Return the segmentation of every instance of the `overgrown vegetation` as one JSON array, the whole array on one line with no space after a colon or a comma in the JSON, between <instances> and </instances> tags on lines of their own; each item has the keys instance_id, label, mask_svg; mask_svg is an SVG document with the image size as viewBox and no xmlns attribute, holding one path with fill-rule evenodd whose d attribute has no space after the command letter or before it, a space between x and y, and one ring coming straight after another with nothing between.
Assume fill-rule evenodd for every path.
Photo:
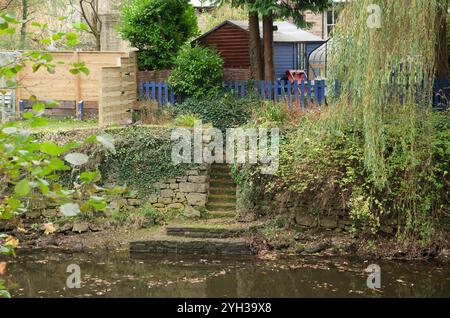
<instances>
[{"instance_id":1,"label":"overgrown vegetation","mask_svg":"<svg viewBox=\"0 0 450 318\"><path fill-rule=\"evenodd\" d=\"M398 238L411 240L425 244L430 240L448 216L449 186L450 138L448 113L432 113L430 88L434 77L436 30L434 15L441 1L415 1L408 4L393 2L388 5L382 1L374 2L384 9L381 29L370 29L367 25L366 7L374 1L355 1L347 3L342 14L343 23L338 25L335 31L335 38L341 39L332 54L330 69L332 79L337 78L340 85L340 97L327 109L312 111L303 115L295 129L284 130L280 158L280 171L277 177L261 179L255 167L239 167L236 171L247 187L246 191L253 197L253 202L257 202L259 193L286 192L302 202L311 202L319 207L316 211L323 211L325 206L339 206L347 210L356 223L369 233L376 233L384 220L395 226ZM265 116L279 123L284 115L274 111L269 107ZM417 90L418 86L423 77L425 85L423 90Z\"/></svg>"},{"instance_id":2,"label":"overgrown vegetation","mask_svg":"<svg viewBox=\"0 0 450 318\"><path fill-rule=\"evenodd\" d=\"M169 68L172 64L176 55L182 46L188 39L198 34L197 20L194 7L190 4L188 0L132 0L124 4L121 10L121 17L120 32L123 38L129 41L132 46L139 49L139 69L144 70L155 70Z\"/></svg>"},{"instance_id":3,"label":"overgrown vegetation","mask_svg":"<svg viewBox=\"0 0 450 318\"><path fill-rule=\"evenodd\" d=\"M173 109L175 116L182 114L194 114L201 118L206 123L211 123L215 127L221 129L236 127L247 123L250 118L253 109L256 108L259 103L257 99L250 98L237 99L230 95L227 95L213 99L205 99L201 100L193 98L189 98L183 103L177 105Z\"/></svg>"},{"instance_id":4,"label":"overgrown vegetation","mask_svg":"<svg viewBox=\"0 0 450 318\"><path fill-rule=\"evenodd\" d=\"M176 90L177 94L198 98L203 98L214 97L219 94L222 85L223 69L223 60L219 53L210 49L198 45L193 47L187 44L179 53L174 62L174 68L170 76L169 81L172 87Z\"/></svg>"},{"instance_id":5,"label":"overgrown vegetation","mask_svg":"<svg viewBox=\"0 0 450 318\"><path fill-rule=\"evenodd\" d=\"M0 124L0 221L5 222L30 210L30 204L32 200L44 198L59 205L59 209L62 214L70 217L85 212L103 210L107 207L104 197L97 195L99 176L98 170L81 172L79 168L89 161L88 157L77 150L84 145L99 143L114 152L113 142L105 136L90 136L81 142L73 141L59 145L52 142L39 142L35 135L22 127L29 127L33 128L45 126L48 121L43 116L45 108L56 105L52 100L46 103L38 102L36 97L32 97L33 104L32 111L23 113L22 117L28 124L20 126L15 120ZM43 68L52 74L55 70L56 64L65 64L55 62L51 54L39 51L29 51L19 55L13 60L0 66L0 77L5 80L6 87L1 87L2 90L14 88L21 84L15 81L17 74L26 67L31 67L34 73ZM0 234L0 254L13 254L19 242L11 236ZM21 23L10 16L2 14L0 18L0 35L15 33L14 25ZM78 41L75 33L57 33L52 40L63 42L70 46L76 45ZM84 63L79 62L68 65L71 74L89 73ZM60 182L60 176L69 170L77 182L67 187ZM5 292L0 290L0 296L10 296ZM4 288L0 281L0 289Z\"/></svg>"},{"instance_id":6,"label":"overgrown vegetation","mask_svg":"<svg viewBox=\"0 0 450 318\"><path fill-rule=\"evenodd\" d=\"M105 184L115 183L126 185L138 191L141 197L154 192L155 188L155 183L161 180L182 176L185 171L191 166L187 164L176 165L171 160L172 143L170 139L171 134L169 129L163 128L133 127L122 128L114 129L107 131L115 138L115 154L109 154L102 161L99 167L104 178L103 180Z\"/></svg>"},{"instance_id":7,"label":"overgrown vegetation","mask_svg":"<svg viewBox=\"0 0 450 318\"><path fill-rule=\"evenodd\" d=\"M202 33L205 33L224 22L226 20L248 20L248 15L247 11L241 8L237 7L233 7L229 4L223 3L210 12L207 11L201 14L201 16L199 19L199 26Z\"/></svg>"}]
</instances>

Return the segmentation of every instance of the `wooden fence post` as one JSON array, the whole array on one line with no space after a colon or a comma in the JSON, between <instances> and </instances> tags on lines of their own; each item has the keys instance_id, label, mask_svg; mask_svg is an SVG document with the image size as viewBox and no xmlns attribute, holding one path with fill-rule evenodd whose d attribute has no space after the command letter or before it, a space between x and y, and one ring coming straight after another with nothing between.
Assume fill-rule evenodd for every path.
<instances>
[{"instance_id":1,"label":"wooden fence post","mask_svg":"<svg viewBox=\"0 0 450 318\"><path fill-rule=\"evenodd\" d=\"M19 102L19 112L23 112L25 109L25 101L21 100Z\"/></svg>"},{"instance_id":2,"label":"wooden fence post","mask_svg":"<svg viewBox=\"0 0 450 318\"><path fill-rule=\"evenodd\" d=\"M77 118L81 121L83 120L84 116L84 101L80 101L79 103L78 101L77 114Z\"/></svg>"},{"instance_id":3,"label":"wooden fence post","mask_svg":"<svg viewBox=\"0 0 450 318\"><path fill-rule=\"evenodd\" d=\"M75 105L78 105L81 100L81 74L79 73L75 75L75 82L74 80L75 88L74 86L75 92ZM79 52L75 50L74 55L74 62L76 63L80 62ZM76 108L76 116L79 117L78 111Z\"/></svg>"}]
</instances>

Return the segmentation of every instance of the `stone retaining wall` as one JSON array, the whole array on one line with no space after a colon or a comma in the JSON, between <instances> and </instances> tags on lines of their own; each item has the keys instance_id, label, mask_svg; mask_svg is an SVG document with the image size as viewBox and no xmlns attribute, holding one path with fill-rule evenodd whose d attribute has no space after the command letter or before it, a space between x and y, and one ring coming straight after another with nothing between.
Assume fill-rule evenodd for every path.
<instances>
[{"instance_id":1,"label":"stone retaining wall","mask_svg":"<svg viewBox=\"0 0 450 318\"><path fill-rule=\"evenodd\" d=\"M249 206L248 203L243 204L238 193L237 206L237 212L244 217L246 213L253 212L264 215L285 214L289 215L295 224L308 228L321 228L325 230L345 231L350 232L355 227L361 226L355 220L351 219L347 209L341 206L338 202L340 202L338 197L330 199L328 204L321 206L314 198L301 199L297 197L291 196L285 193L278 193L269 197L259 198L253 202ZM381 221L380 230L387 234L393 234L397 225L395 218L387 218Z\"/></svg>"},{"instance_id":2,"label":"stone retaining wall","mask_svg":"<svg viewBox=\"0 0 450 318\"><path fill-rule=\"evenodd\" d=\"M129 212L145 206L152 207L161 212L167 212L171 210L177 210L184 211L185 216L192 218L196 217L200 217L201 213L205 210L208 197L209 185L209 176L210 166L206 165L200 165L187 171L185 175L180 177L161 181L155 185L155 193L143 198L138 198L136 193L132 191L119 195L113 197L107 198L108 206L105 212L106 216L110 216L113 211ZM30 201L29 211L25 214L27 219L37 219L42 218L46 219L63 216L59 211L58 204L50 202L46 199Z\"/></svg>"},{"instance_id":3,"label":"stone retaining wall","mask_svg":"<svg viewBox=\"0 0 450 318\"><path fill-rule=\"evenodd\" d=\"M190 240L186 239L182 241L165 239L151 241L133 242L130 243L130 253L161 253L165 254L169 253L178 254L196 254L203 255L210 254L233 255L254 255L249 243L244 240L224 240L220 241L197 239L192 239Z\"/></svg>"},{"instance_id":4,"label":"stone retaining wall","mask_svg":"<svg viewBox=\"0 0 450 318\"><path fill-rule=\"evenodd\" d=\"M191 217L199 217L201 213L205 210L208 197L210 167L203 163L196 168L187 171L185 176L177 178L165 180L157 184L155 193L146 198L146 202L157 210L164 212L171 209L184 210L186 216Z\"/></svg>"}]
</instances>

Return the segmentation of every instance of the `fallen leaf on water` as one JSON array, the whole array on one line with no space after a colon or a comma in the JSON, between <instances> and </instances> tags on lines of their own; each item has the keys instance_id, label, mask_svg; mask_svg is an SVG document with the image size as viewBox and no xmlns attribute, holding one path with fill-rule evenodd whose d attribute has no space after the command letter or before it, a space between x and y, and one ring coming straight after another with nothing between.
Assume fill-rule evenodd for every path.
<instances>
[{"instance_id":1,"label":"fallen leaf on water","mask_svg":"<svg viewBox=\"0 0 450 318\"><path fill-rule=\"evenodd\" d=\"M6 269L6 262L0 262L0 275L3 275L5 273Z\"/></svg>"},{"instance_id":2,"label":"fallen leaf on water","mask_svg":"<svg viewBox=\"0 0 450 318\"><path fill-rule=\"evenodd\" d=\"M28 232L25 228L21 227L19 227L17 228L18 232L23 233L27 233Z\"/></svg>"},{"instance_id":3,"label":"fallen leaf on water","mask_svg":"<svg viewBox=\"0 0 450 318\"><path fill-rule=\"evenodd\" d=\"M19 245L19 241L13 237L11 236L9 236L4 243L4 245L10 246L14 248L15 248Z\"/></svg>"},{"instance_id":4,"label":"fallen leaf on water","mask_svg":"<svg viewBox=\"0 0 450 318\"><path fill-rule=\"evenodd\" d=\"M42 228L44 230L44 234L47 235L52 234L56 232L56 230L53 224L54 223L47 223L43 225Z\"/></svg>"}]
</instances>

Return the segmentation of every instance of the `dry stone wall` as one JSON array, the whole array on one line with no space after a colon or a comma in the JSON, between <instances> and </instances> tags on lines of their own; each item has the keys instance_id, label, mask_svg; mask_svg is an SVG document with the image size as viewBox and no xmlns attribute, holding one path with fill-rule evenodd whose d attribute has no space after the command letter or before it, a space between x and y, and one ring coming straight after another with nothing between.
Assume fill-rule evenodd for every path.
<instances>
[{"instance_id":1,"label":"dry stone wall","mask_svg":"<svg viewBox=\"0 0 450 318\"><path fill-rule=\"evenodd\" d=\"M154 208L162 212L165 212L171 209L183 210L186 216L191 217L199 217L201 213L205 210L208 198L210 166L203 164L196 168L188 170L184 176L161 181L156 185L156 192L144 200Z\"/></svg>"},{"instance_id":2,"label":"dry stone wall","mask_svg":"<svg viewBox=\"0 0 450 318\"><path fill-rule=\"evenodd\" d=\"M201 164L186 171L185 175L180 177L161 181L155 184L155 192L144 198L138 198L136 193L130 191L123 194L108 198L108 206L105 212L106 216L110 216L114 211L129 212L136 210L142 207L152 207L161 212L168 212L171 210L181 210L187 218L193 218L200 217L205 210L208 198L210 166L205 164ZM38 219L40 218L49 219L61 216L57 203L50 203L46 199L30 201L29 210L26 214L26 219Z\"/></svg>"},{"instance_id":3,"label":"dry stone wall","mask_svg":"<svg viewBox=\"0 0 450 318\"><path fill-rule=\"evenodd\" d=\"M361 226L356 221L350 218L348 209L339 204L339 200L337 197L329 201L329 203L322 205L312 198L307 198L303 199L286 193L277 193L273 195L260 198L249 203L242 200L238 188L237 203L237 208L238 214L245 218L246 214L267 215L282 214L286 214L291 217L291 221L300 226L307 228L322 228L323 230L344 231L349 232L355 227ZM395 218L392 217L381 220L380 230L387 234L393 234L397 226Z\"/></svg>"}]
</instances>

